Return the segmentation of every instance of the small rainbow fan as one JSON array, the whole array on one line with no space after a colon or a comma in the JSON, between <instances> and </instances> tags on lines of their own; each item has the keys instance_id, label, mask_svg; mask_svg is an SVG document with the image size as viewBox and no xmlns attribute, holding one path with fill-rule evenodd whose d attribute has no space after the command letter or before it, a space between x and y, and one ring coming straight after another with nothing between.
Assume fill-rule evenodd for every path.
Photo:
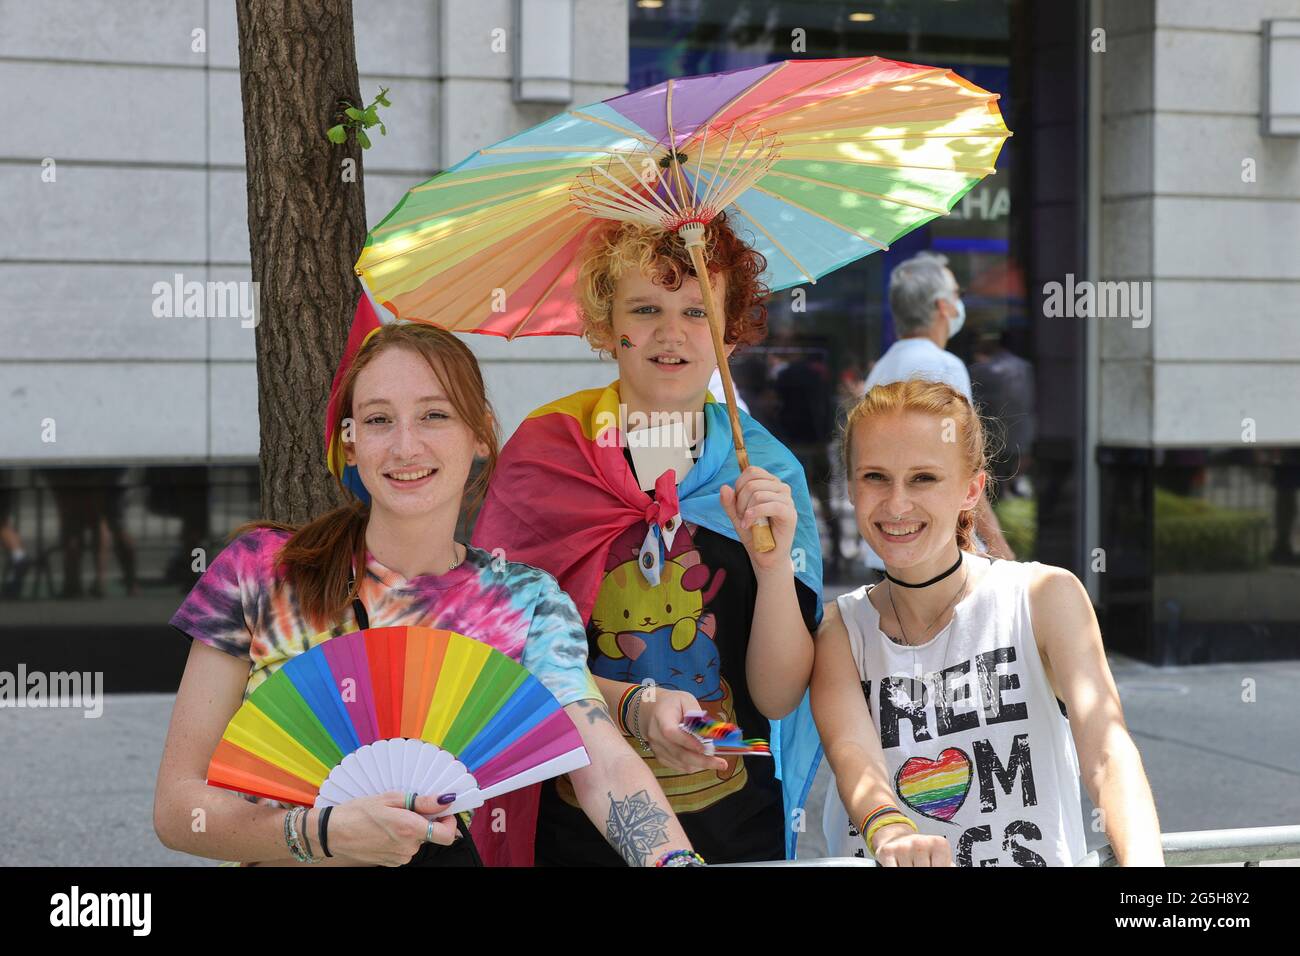
<instances>
[{"instance_id":1,"label":"small rainbow fan","mask_svg":"<svg viewBox=\"0 0 1300 956\"><path fill-rule=\"evenodd\" d=\"M289 803L321 807L392 790L429 795L456 793L458 797L440 816L472 809L499 795L587 766L590 761L574 723L544 686L520 664L486 644L459 633L420 627L387 627L358 631L328 639L284 664L249 696L232 718L208 765L208 784Z\"/></svg>"},{"instance_id":2,"label":"small rainbow fan","mask_svg":"<svg viewBox=\"0 0 1300 956\"><path fill-rule=\"evenodd\" d=\"M738 725L715 719L703 711L688 711L684 713L684 719L679 726L699 739L705 746L706 753L710 755L772 755L768 741L759 738L743 739Z\"/></svg>"}]
</instances>

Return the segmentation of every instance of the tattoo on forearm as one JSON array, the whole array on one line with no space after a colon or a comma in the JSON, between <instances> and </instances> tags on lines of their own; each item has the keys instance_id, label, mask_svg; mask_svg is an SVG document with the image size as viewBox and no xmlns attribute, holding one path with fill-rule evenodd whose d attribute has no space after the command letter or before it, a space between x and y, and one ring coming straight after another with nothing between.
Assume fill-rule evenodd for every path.
<instances>
[{"instance_id":1,"label":"tattoo on forearm","mask_svg":"<svg viewBox=\"0 0 1300 956\"><path fill-rule=\"evenodd\" d=\"M656 848L668 842L667 826L670 818L668 812L654 802L646 789L621 800L608 793L611 802L606 834L606 839L620 854L629 866L643 866Z\"/></svg>"},{"instance_id":2,"label":"tattoo on forearm","mask_svg":"<svg viewBox=\"0 0 1300 956\"><path fill-rule=\"evenodd\" d=\"M593 725L599 722L603 722L613 726L613 721L609 714L605 704L591 699L585 699L576 702L587 718L589 724Z\"/></svg>"}]
</instances>

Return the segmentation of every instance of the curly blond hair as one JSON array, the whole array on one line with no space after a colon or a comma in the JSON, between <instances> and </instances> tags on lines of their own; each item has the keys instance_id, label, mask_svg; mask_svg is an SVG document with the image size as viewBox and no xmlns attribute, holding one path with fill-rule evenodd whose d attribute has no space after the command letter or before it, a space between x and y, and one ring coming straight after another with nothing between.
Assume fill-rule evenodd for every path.
<instances>
[{"instance_id":1,"label":"curly blond hair","mask_svg":"<svg viewBox=\"0 0 1300 956\"><path fill-rule=\"evenodd\" d=\"M612 316L618 279L633 268L674 292L687 276L696 276L682 237L661 228L617 220L602 220L589 235L581 255L577 285L578 307L585 337L594 350L613 356L614 352ZM726 274L726 288L724 342L742 347L763 341L767 333L767 300L771 292L760 277L767 267L766 258L738 238L722 213L706 226L704 255L710 274Z\"/></svg>"}]
</instances>

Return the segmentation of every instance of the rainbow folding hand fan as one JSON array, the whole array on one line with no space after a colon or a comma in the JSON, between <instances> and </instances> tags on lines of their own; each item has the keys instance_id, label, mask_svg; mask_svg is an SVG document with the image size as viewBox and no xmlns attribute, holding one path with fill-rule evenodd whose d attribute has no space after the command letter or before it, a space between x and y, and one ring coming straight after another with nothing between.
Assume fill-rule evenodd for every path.
<instances>
[{"instance_id":1,"label":"rainbow folding hand fan","mask_svg":"<svg viewBox=\"0 0 1300 956\"><path fill-rule=\"evenodd\" d=\"M248 697L229 723L208 767L208 784L289 803L321 807L392 790L430 795L456 793L458 797L440 816L471 809L497 796L590 764L575 725L553 697L523 666L486 644L454 632L418 627L389 627L358 631L332 638L287 662Z\"/></svg>"},{"instance_id":2,"label":"rainbow folding hand fan","mask_svg":"<svg viewBox=\"0 0 1300 956\"><path fill-rule=\"evenodd\" d=\"M693 735L705 745L705 752L709 755L763 755L772 756L769 742L760 738L743 738L739 726L733 723L717 720L704 711L688 711L683 714L685 719L678 725L684 730Z\"/></svg>"}]
</instances>

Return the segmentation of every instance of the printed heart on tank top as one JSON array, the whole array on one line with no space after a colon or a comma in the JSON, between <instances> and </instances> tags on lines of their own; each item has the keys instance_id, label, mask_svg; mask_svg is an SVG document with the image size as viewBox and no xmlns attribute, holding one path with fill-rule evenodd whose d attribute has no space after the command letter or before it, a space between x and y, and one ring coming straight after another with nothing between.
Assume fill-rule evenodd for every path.
<instances>
[{"instance_id":1,"label":"printed heart on tank top","mask_svg":"<svg viewBox=\"0 0 1300 956\"><path fill-rule=\"evenodd\" d=\"M971 761L967 754L959 748L946 748L936 760L915 755L903 763L895 776L895 791L905 804L924 816L948 823L963 804L969 792L971 783Z\"/></svg>"}]
</instances>

